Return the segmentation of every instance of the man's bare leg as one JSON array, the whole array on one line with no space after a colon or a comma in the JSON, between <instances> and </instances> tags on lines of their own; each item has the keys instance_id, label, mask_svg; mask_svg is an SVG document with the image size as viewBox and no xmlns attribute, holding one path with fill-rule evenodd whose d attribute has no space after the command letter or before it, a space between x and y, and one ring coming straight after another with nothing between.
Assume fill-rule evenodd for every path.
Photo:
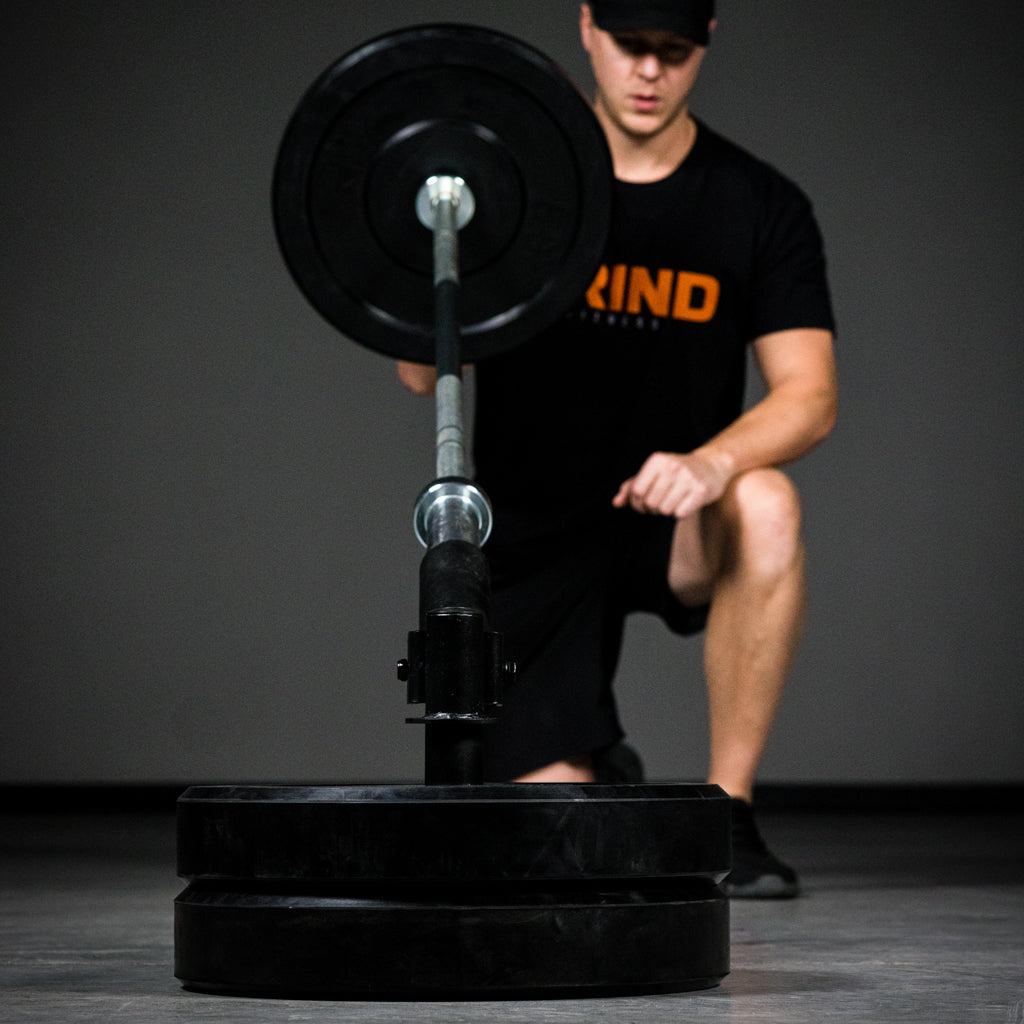
<instances>
[{"instance_id":1,"label":"man's bare leg","mask_svg":"<svg viewBox=\"0 0 1024 1024\"><path fill-rule=\"evenodd\" d=\"M513 780L520 783L584 783L593 782L594 778L590 756L562 760L531 771Z\"/></svg>"},{"instance_id":2,"label":"man's bare leg","mask_svg":"<svg viewBox=\"0 0 1024 1024\"><path fill-rule=\"evenodd\" d=\"M668 581L679 598L688 604L712 598L705 639L705 669L709 703L710 741L709 782L718 784L730 795L750 802L755 775L801 635L804 613L803 547L800 538L800 506L795 489L784 474L775 470L757 470L736 479L716 505L705 509L699 520L679 521Z\"/></svg>"},{"instance_id":3,"label":"man's bare leg","mask_svg":"<svg viewBox=\"0 0 1024 1024\"><path fill-rule=\"evenodd\" d=\"M717 504L677 524L669 570L669 584L682 603L696 605L712 600L705 636L705 671L709 703L710 755L708 779L733 796L750 802L755 776L802 632L805 598L799 498L785 474L770 469L753 471L735 480ZM593 782L590 758L582 757L556 762L521 776L519 782Z\"/></svg>"}]
</instances>

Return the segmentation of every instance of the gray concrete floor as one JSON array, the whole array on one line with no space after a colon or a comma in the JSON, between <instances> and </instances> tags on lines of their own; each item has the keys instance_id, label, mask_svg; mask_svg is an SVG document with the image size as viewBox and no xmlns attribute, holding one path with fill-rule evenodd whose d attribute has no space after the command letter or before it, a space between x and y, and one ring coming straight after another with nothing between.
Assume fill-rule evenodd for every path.
<instances>
[{"instance_id":1,"label":"gray concrete floor","mask_svg":"<svg viewBox=\"0 0 1024 1024\"><path fill-rule=\"evenodd\" d=\"M263 1000L200 995L183 991L173 977L172 900L183 886L174 875L174 821L168 814L0 816L0 1022L238 1022L481 1022L621 1022L734 1021L798 1024L823 1021L1024 1024L1024 821L1020 816L860 815L829 816L809 814L763 816L761 825L772 846L802 870L806 894L791 902L732 903L732 972L717 989L674 995L590 1000L414 1003Z\"/></svg>"}]
</instances>

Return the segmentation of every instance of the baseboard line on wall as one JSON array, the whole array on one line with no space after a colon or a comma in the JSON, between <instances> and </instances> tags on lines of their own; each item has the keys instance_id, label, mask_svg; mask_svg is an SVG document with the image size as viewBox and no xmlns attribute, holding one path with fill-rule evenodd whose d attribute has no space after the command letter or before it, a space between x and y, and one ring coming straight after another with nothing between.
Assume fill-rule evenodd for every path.
<instances>
[{"instance_id":1,"label":"baseboard line on wall","mask_svg":"<svg viewBox=\"0 0 1024 1024\"><path fill-rule=\"evenodd\" d=\"M764 782L755 788L755 804L764 812L841 813L1017 813L1024 804L1024 782L985 782L882 783L878 782L804 783ZM57 813L172 813L177 799L190 784L223 784L215 781L207 783L0 783L0 814ZM338 785L342 782L288 783L284 785ZM261 781L235 782L231 785L277 785ZM345 785L380 785L353 780ZM387 784L413 784L408 781Z\"/></svg>"}]
</instances>

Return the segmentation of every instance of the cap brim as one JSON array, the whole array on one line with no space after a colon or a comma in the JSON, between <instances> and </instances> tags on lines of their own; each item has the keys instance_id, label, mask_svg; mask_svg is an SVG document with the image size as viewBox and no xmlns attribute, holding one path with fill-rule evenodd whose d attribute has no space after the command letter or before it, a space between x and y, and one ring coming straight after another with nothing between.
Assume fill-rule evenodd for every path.
<instances>
[{"instance_id":1,"label":"cap brim","mask_svg":"<svg viewBox=\"0 0 1024 1024\"><path fill-rule=\"evenodd\" d=\"M684 38L701 46L707 46L710 38L709 25L698 20L684 17L673 17L666 12L638 12L624 13L612 12L604 14L599 18L595 15L594 22L600 29L610 32L653 30L667 31Z\"/></svg>"}]
</instances>

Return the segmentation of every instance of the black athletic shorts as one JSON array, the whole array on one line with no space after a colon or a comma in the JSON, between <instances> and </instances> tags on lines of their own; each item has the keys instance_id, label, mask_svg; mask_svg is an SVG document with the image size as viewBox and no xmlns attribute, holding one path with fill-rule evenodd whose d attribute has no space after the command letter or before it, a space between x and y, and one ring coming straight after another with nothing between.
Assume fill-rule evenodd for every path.
<instances>
[{"instance_id":1,"label":"black athletic shorts","mask_svg":"<svg viewBox=\"0 0 1024 1024\"><path fill-rule=\"evenodd\" d=\"M625 618L630 612L645 611L659 615L672 631L686 636L704 629L708 608L682 606L668 587L667 572L675 519L640 515L630 510L614 510L598 524L537 543L485 546L492 572L492 627L503 633L505 657L517 663L517 682L506 692L500 721L484 730L483 764L486 781L504 781L550 763L606 747L623 737L611 685L620 653Z\"/></svg>"}]
</instances>

